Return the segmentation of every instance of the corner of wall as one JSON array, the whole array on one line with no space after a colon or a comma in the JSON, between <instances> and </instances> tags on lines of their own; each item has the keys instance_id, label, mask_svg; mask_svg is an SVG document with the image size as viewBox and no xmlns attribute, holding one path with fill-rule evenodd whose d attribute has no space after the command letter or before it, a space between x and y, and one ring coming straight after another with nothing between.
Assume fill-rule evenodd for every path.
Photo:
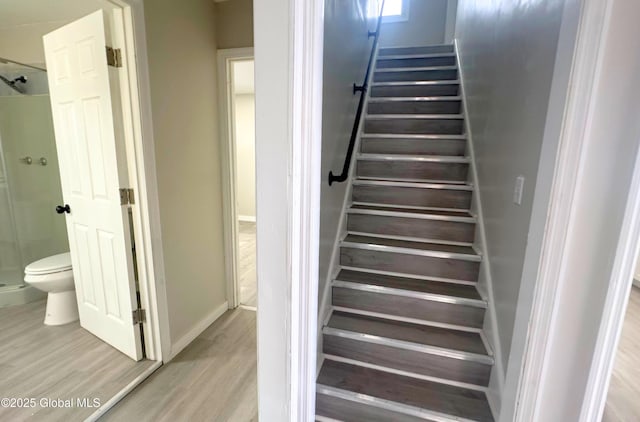
<instances>
[{"instance_id":1,"label":"corner of wall","mask_svg":"<svg viewBox=\"0 0 640 422\"><path fill-rule=\"evenodd\" d=\"M470 160L471 180L474 187L471 210L477 217L476 236L474 246L483 255L478 283L478 290L488 303L487 313L483 327L483 333L487 338L492 350L495 363L491 373L489 387L487 391L487 397L492 410L497 419L501 405L501 400L505 378L505 369L503 365L502 351L500 344L492 281L491 264L489 259L481 196L479 186L479 181L473 144L473 140L470 120L468 114L466 93L464 84L465 80L461 63L458 39L454 38L453 40L458 68L463 111L465 120L465 132L467 136L467 149Z\"/></svg>"},{"instance_id":2,"label":"corner of wall","mask_svg":"<svg viewBox=\"0 0 640 422\"><path fill-rule=\"evenodd\" d=\"M171 344L171 349L170 354L167 359L164 360L165 363L173 359L214 322L228 310L228 302L227 300L199 321L184 335Z\"/></svg>"}]
</instances>

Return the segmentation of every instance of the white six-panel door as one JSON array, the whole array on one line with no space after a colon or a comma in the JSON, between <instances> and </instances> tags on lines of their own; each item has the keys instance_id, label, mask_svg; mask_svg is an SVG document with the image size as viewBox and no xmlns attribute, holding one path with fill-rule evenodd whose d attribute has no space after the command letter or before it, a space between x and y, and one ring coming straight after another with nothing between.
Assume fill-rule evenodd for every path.
<instances>
[{"instance_id":1,"label":"white six-panel door","mask_svg":"<svg viewBox=\"0 0 640 422\"><path fill-rule=\"evenodd\" d=\"M142 359L140 328L132 323L132 310L137 308L132 254L127 207L121 205L119 189L127 187L127 170L118 97L117 74L120 70L107 65L105 49L107 44L104 11L98 11L44 36L44 43L56 142L61 174L63 197L71 212L65 213L79 310L81 326L135 360Z\"/></svg>"}]
</instances>

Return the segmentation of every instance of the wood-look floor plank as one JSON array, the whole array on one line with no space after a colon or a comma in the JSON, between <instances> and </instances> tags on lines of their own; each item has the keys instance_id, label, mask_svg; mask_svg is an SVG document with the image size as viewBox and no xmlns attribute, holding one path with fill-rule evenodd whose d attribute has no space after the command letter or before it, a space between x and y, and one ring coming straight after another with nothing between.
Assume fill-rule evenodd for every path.
<instances>
[{"instance_id":1,"label":"wood-look floor plank","mask_svg":"<svg viewBox=\"0 0 640 422\"><path fill-rule=\"evenodd\" d=\"M227 312L170 362L161 368L117 405L100 420L107 421L166 422L183 421L199 422L212 421L231 421L238 422L257 421L257 384L256 313L239 308Z\"/></svg>"},{"instance_id":2,"label":"wood-look floor plank","mask_svg":"<svg viewBox=\"0 0 640 422\"><path fill-rule=\"evenodd\" d=\"M615 362L603 418L603 422L627 422L640 420L640 375L640 288L633 287L631 293L624 324Z\"/></svg>"},{"instance_id":3,"label":"wood-look floor plank","mask_svg":"<svg viewBox=\"0 0 640 422\"><path fill-rule=\"evenodd\" d=\"M240 303L249 306L257 307L257 284L256 261L256 223L251 222L239 221L239 262L238 262L240 293Z\"/></svg>"},{"instance_id":4,"label":"wood-look floor plank","mask_svg":"<svg viewBox=\"0 0 640 422\"><path fill-rule=\"evenodd\" d=\"M152 365L152 361L136 362L80 327L78 322L60 326L47 326L43 324L46 301L38 301L29 304L0 308L0 397L36 398L39 404L40 399L58 399L66 400L80 398L99 399L103 404ZM0 408L0 420L15 421L27 420L44 421L82 421L96 409L75 407L69 408L38 407L32 408Z\"/></svg>"}]
</instances>

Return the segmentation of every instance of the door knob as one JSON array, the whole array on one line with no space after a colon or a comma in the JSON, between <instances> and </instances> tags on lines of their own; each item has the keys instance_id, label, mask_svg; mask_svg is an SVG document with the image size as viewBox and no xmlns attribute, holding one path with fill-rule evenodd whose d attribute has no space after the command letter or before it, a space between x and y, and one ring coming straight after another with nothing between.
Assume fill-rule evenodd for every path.
<instances>
[{"instance_id":1,"label":"door knob","mask_svg":"<svg viewBox=\"0 0 640 422\"><path fill-rule=\"evenodd\" d=\"M68 204L63 205L65 206L60 205L56 206L56 211L58 214L69 213L71 212L70 207Z\"/></svg>"}]
</instances>

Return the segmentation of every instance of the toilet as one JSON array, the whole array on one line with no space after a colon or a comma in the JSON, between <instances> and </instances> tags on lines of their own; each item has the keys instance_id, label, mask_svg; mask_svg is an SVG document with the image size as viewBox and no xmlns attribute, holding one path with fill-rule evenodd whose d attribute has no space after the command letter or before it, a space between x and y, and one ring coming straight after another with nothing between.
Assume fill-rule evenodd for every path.
<instances>
[{"instance_id":1,"label":"toilet","mask_svg":"<svg viewBox=\"0 0 640 422\"><path fill-rule=\"evenodd\" d=\"M64 325L78 320L79 318L71 263L70 252L60 254L47 257L34 262L25 267L25 282L37 289L48 293L46 308L45 325Z\"/></svg>"}]
</instances>

